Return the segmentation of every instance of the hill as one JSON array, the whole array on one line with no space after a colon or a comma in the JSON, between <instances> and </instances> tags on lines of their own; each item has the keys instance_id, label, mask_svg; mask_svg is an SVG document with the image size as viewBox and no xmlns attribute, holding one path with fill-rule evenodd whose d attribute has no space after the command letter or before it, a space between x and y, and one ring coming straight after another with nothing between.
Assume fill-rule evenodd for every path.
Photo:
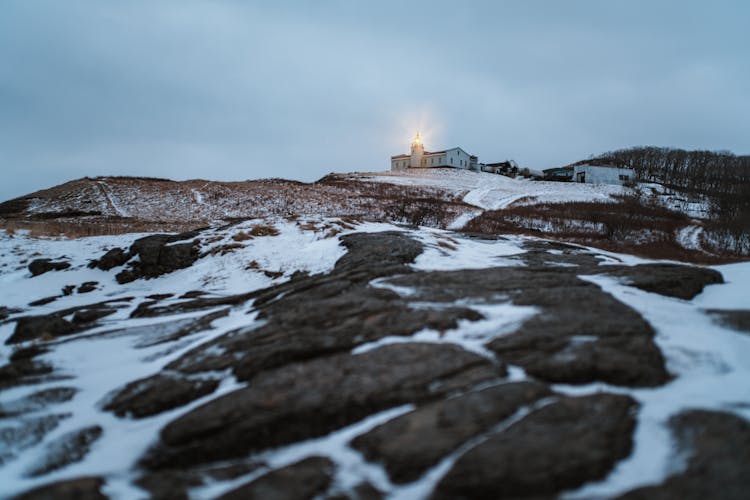
<instances>
[{"instance_id":1,"label":"hill","mask_svg":"<svg viewBox=\"0 0 750 500\"><path fill-rule=\"evenodd\" d=\"M37 235L81 236L151 231L186 231L208 225L269 216L296 217L302 216L347 217L361 220L388 221L490 234L509 232L545 236L622 252L630 252L649 257L696 262L732 261L750 251L717 245L718 238L699 218L705 208L701 203L667 195L644 197L642 193L621 186L550 182L450 169L430 169L399 172L332 174L312 184L278 179L238 182L221 182L197 180L179 182L161 179L114 177L80 179L0 204L0 224L11 230L28 230Z\"/></svg>"}]
</instances>

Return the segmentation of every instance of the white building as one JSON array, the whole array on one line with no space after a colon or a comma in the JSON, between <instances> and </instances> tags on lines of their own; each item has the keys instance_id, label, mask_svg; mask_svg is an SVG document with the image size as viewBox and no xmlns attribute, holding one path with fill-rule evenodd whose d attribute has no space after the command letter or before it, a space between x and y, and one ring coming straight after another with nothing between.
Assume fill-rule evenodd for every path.
<instances>
[{"instance_id":1,"label":"white building","mask_svg":"<svg viewBox=\"0 0 750 500\"><path fill-rule=\"evenodd\" d=\"M418 132L411 144L411 154L408 155L404 154L391 157L391 170L403 170L407 168L428 168L449 167L466 169L478 171L480 167L477 156L471 155L459 147L441 151L431 152L426 152L420 136Z\"/></svg>"},{"instance_id":2,"label":"white building","mask_svg":"<svg viewBox=\"0 0 750 500\"><path fill-rule=\"evenodd\" d=\"M601 184L623 184L635 180L635 173L633 169L609 165L582 164L573 166L573 181L578 183Z\"/></svg>"}]
</instances>

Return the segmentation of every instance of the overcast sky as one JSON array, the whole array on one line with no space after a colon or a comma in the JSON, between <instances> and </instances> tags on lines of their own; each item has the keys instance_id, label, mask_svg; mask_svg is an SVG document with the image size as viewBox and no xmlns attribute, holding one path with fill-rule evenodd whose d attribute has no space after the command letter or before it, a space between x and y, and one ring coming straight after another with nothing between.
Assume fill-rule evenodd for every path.
<instances>
[{"instance_id":1,"label":"overcast sky","mask_svg":"<svg viewBox=\"0 0 750 500\"><path fill-rule=\"evenodd\" d=\"M750 1L732 1L558 1L351 1L337 0L260 2L228 1L3 0L0 17L0 201L86 175L143 175L182 179L199 178L229 180L280 177L311 181L331 172L386 170L390 155L406 152L414 131L421 130L428 149L460 146L484 161L516 160L523 166L540 169L567 163L610 149L643 144L750 152Z\"/></svg>"}]
</instances>

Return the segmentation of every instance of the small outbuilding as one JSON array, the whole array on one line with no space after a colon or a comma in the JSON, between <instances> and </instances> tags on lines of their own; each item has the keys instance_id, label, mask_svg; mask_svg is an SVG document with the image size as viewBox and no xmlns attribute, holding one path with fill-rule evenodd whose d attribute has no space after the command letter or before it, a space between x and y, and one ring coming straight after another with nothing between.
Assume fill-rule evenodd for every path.
<instances>
[{"instance_id":1,"label":"small outbuilding","mask_svg":"<svg viewBox=\"0 0 750 500\"><path fill-rule=\"evenodd\" d=\"M581 163L583 164L574 165L572 171L572 180L577 183L600 184L625 184L635 180L635 173L633 169L621 166L591 163Z\"/></svg>"}]
</instances>

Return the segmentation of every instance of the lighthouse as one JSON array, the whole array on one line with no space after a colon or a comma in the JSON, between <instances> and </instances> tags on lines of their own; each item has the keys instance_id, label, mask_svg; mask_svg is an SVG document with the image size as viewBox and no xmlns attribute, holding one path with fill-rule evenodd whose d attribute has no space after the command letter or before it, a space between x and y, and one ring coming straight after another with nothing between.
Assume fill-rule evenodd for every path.
<instances>
[{"instance_id":1,"label":"lighthouse","mask_svg":"<svg viewBox=\"0 0 750 500\"><path fill-rule=\"evenodd\" d=\"M422 166L422 161L424 154L424 146L418 131L412 142L411 146L410 167L417 168Z\"/></svg>"}]
</instances>

